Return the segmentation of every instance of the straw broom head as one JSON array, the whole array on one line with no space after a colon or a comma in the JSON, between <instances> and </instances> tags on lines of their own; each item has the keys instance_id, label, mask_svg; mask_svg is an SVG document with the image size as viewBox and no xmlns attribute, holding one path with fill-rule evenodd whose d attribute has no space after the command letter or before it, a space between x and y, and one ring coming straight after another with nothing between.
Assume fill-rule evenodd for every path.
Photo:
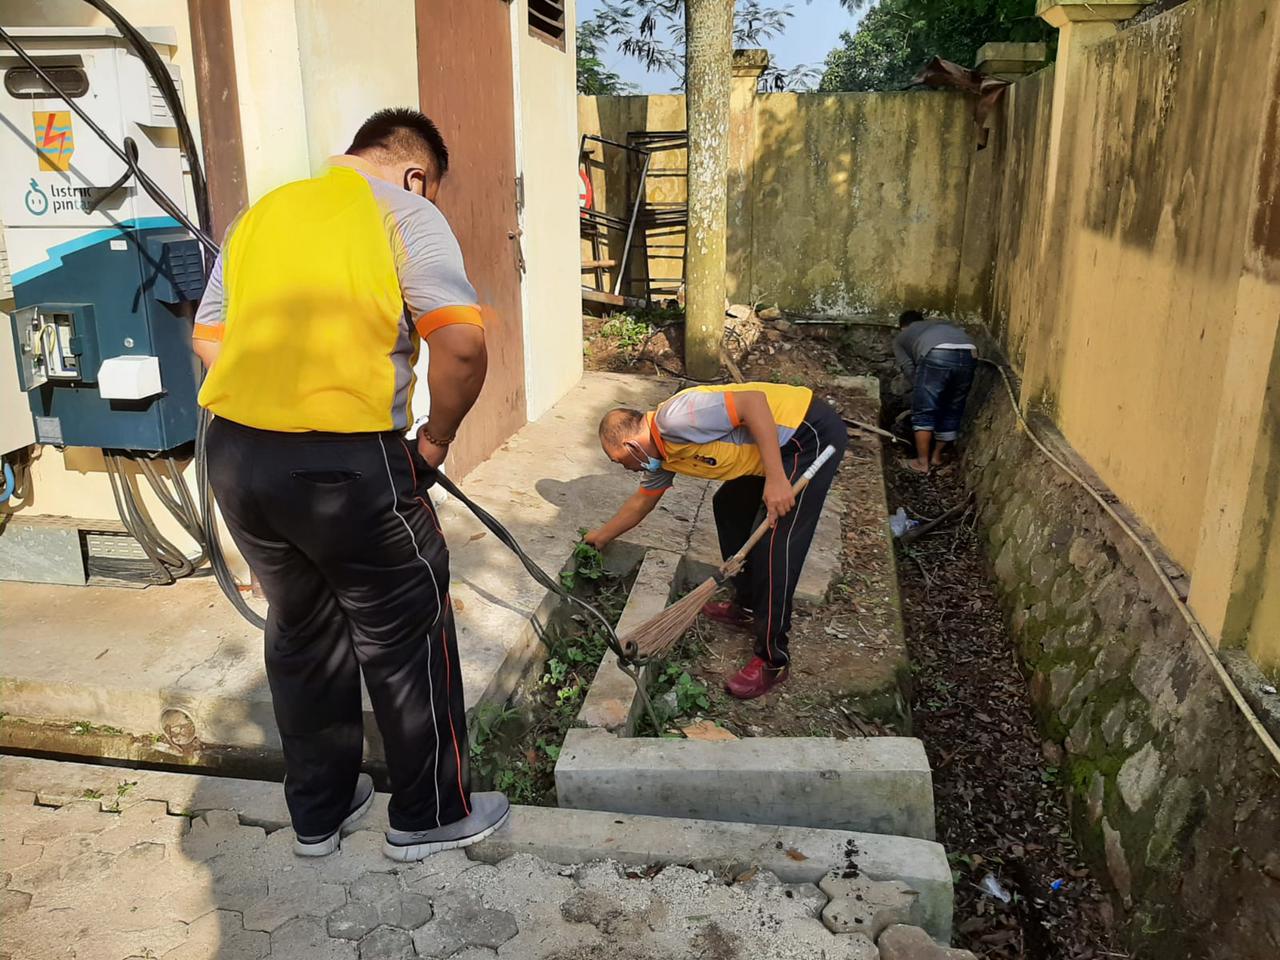
<instances>
[{"instance_id":1,"label":"straw broom head","mask_svg":"<svg viewBox=\"0 0 1280 960\"><path fill-rule=\"evenodd\" d=\"M710 577L679 600L648 620L638 625L620 638L623 648L627 649L629 643L634 643L638 655L645 657L654 657L665 653L679 641L694 623L702 608L711 598L719 587L716 577Z\"/></svg>"}]
</instances>

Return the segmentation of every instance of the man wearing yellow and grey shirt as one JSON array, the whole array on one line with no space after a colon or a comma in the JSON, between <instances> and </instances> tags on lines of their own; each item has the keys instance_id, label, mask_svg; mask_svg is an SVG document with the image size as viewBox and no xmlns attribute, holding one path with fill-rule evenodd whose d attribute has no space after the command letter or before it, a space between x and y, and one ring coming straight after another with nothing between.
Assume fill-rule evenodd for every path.
<instances>
[{"instance_id":1,"label":"man wearing yellow and grey shirt","mask_svg":"<svg viewBox=\"0 0 1280 960\"><path fill-rule=\"evenodd\" d=\"M790 659L788 639L794 592L827 494L848 441L846 427L836 411L807 388L769 383L747 383L722 386L701 386L682 391L648 413L621 407L607 413L600 424L601 447L613 462L644 475L640 487L606 523L587 534L586 541L600 548L645 519L678 475L723 481L712 501L722 557L728 558L742 548L762 518L770 520L773 530L752 549L743 572L734 578L735 599L707 604L702 612L711 618L755 633L754 657L726 683L726 691L741 700L759 697L787 678ZM797 500L791 487L829 444L838 452L820 469Z\"/></svg>"},{"instance_id":2,"label":"man wearing yellow and grey shirt","mask_svg":"<svg viewBox=\"0 0 1280 960\"><path fill-rule=\"evenodd\" d=\"M435 124L417 111L398 109L375 113L321 176L280 187L251 206L231 227L196 316L194 348L209 369L198 401L215 415L208 434L209 478L233 539L261 582L270 606L265 639L266 668L286 763L285 791L300 856L321 856L338 849L341 829L368 811L373 783L362 773L362 674L385 746L391 790L386 855L409 861L481 840L505 821L509 805L500 793L471 793L463 689L449 590L448 551L426 489L484 382L487 363L482 315L456 240L434 201L448 166L448 152ZM416 361L422 340L429 344L430 416L412 443L407 441Z\"/></svg>"}]
</instances>

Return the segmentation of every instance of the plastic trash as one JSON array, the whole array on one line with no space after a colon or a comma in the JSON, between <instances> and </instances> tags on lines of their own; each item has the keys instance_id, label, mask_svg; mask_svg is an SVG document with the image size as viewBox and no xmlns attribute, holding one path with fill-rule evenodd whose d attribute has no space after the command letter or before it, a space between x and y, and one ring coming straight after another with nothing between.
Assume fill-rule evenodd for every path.
<instances>
[{"instance_id":1,"label":"plastic trash","mask_svg":"<svg viewBox=\"0 0 1280 960\"><path fill-rule=\"evenodd\" d=\"M1003 887L994 874L988 874L978 886L985 893L994 898L999 900L1004 903L1010 903L1012 899L1012 895Z\"/></svg>"},{"instance_id":2,"label":"plastic trash","mask_svg":"<svg viewBox=\"0 0 1280 960\"><path fill-rule=\"evenodd\" d=\"M1262 687L1262 693L1270 695L1274 695L1278 692L1276 686L1269 684L1267 684Z\"/></svg>"},{"instance_id":3,"label":"plastic trash","mask_svg":"<svg viewBox=\"0 0 1280 960\"><path fill-rule=\"evenodd\" d=\"M919 521L908 518L904 509L900 507L889 519L892 533L895 538L900 537L908 530L920 524Z\"/></svg>"},{"instance_id":4,"label":"plastic trash","mask_svg":"<svg viewBox=\"0 0 1280 960\"><path fill-rule=\"evenodd\" d=\"M1051 882L1050 887L1051 892L1057 892L1063 888L1066 884L1066 881L1062 879L1056 879Z\"/></svg>"}]
</instances>

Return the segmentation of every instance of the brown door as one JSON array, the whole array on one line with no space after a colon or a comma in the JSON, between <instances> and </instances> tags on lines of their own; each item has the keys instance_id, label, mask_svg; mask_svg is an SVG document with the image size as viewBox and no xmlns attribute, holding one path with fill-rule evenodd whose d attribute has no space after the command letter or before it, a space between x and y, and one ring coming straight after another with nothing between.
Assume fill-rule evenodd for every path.
<instances>
[{"instance_id":1,"label":"brown door","mask_svg":"<svg viewBox=\"0 0 1280 960\"><path fill-rule=\"evenodd\" d=\"M487 381L452 450L450 464L456 477L478 464L526 422L526 408L516 188L516 157L510 16L507 0L416 0L421 106L439 126L450 152L450 169L438 201L459 240L469 275L484 308L489 364Z\"/></svg>"}]
</instances>

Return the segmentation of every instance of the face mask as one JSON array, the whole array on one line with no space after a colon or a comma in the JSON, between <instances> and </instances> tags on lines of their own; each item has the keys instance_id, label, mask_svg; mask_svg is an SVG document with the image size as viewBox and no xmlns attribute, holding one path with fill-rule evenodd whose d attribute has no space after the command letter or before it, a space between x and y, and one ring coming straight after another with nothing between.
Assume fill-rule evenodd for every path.
<instances>
[{"instance_id":1,"label":"face mask","mask_svg":"<svg viewBox=\"0 0 1280 960\"><path fill-rule=\"evenodd\" d=\"M662 461L655 457L646 458L641 455L644 451L636 445L628 445L628 451L640 466L642 470L649 472L658 472L662 467Z\"/></svg>"}]
</instances>

